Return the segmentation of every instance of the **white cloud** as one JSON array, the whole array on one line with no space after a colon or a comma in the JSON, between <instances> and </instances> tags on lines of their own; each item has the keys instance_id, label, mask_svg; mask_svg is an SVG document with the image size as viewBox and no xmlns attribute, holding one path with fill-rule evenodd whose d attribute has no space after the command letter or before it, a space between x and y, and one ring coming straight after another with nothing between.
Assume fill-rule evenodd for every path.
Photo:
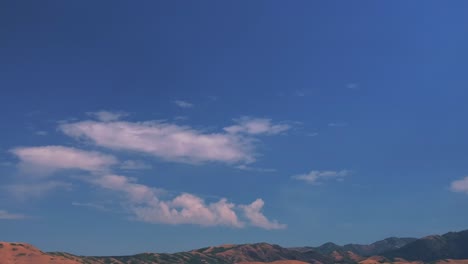
<instances>
[{"instance_id":1,"label":"white cloud","mask_svg":"<svg viewBox=\"0 0 468 264\"><path fill-rule=\"evenodd\" d=\"M120 166L121 169L126 170L140 170L151 169L152 167L151 165L146 163L142 161L136 160L127 160L123 162L122 162Z\"/></svg>"},{"instance_id":2,"label":"white cloud","mask_svg":"<svg viewBox=\"0 0 468 264\"><path fill-rule=\"evenodd\" d=\"M101 121L106 122L114 121L119 120L124 117L129 115L125 112L119 112L103 111L99 111L97 112L88 112L87 114L96 118Z\"/></svg>"},{"instance_id":3,"label":"white cloud","mask_svg":"<svg viewBox=\"0 0 468 264\"><path fill-rule=\"evenodd\" d=\"M174 103L178 106L182 108L192 108L194 105L191 103L185 101L179 100L175 100Z\"/></svg>"},{"instance_id":4,"label":"white cloud","mask_svg":"<svg viewBox=\"0 0 468 264\"><path fill-rule=\"evenodd\" d=\"M262 228L270 230L271 229L282 229L286 228L286 225L278 223L276 220L271 221L266 218L262 213L261 211L264 205L264 201L262 199L258 199L248 205L242 205L241 207L243 210L246 217L250 222L251 225Z\"/></svg>"},{"instance_id":5,"label":"white cloud","mask_svg":"<svg viewBox=\"0 0 468 264\"><path fill-rule=\"evenodd\" d=\"M183 193L172 199L161 199L163 191L158 189L152 188L142 184L136 183L135 179L119 175L105 175L91 182L103 188L119 192L125 195L127 199L127 207L134 216L136 220L152 223L176 224L192 224L204 226L227 226L237 228L241 228L246 225L238 216L236 211L240 209L245 212L246 219L251 225L267 229L274 229L286 227L277 223L276 221L270 222L260 211L263 205L263 200L258 200L249 205L238 205L229 202L224 197L215 202L208 203L203 199L195 195L187 193Z\"/></svg>"},{"instance_id":6,"label":"white cloud","mask_svg":"<svg viewBox=\"0 0 468 264\"><path fill-rule=\"evenodd\" d=\"M156 222L160 221L171 224L196 224L204 226L217 226L219 225L235 227L242 227L244 224L239 220L234 210L235 205L229 202L225 199L220 199L219 201L208 204L201 198L191 194L183 193L172 200L166 201L161 201L157 204L153 204L145 209L141 208L136 208L135 214L143 220L156 221Z\"/></svg>"},{"instance_id":7,"label":"white cloud","mask_svg":"<svg viewBox=\"0 0 468 264\"><path fill-rule=\"evenodd\" d=\"M11 152L17 156L20 160L20 167L24 169L28 172L33 172L37 174L44 174L51 173L57 170L64 169L77 169L94 172L97 171L104 171L108 169L108 167L116 163L118 161L112 156L103 154L98 152L90 151L85 151L69 147L57 146L43 146L39 147L20 147L12 149Z\"/></svg>"},{"instance_id":8,"label":"white cloud","mask_svg":"<svg viewBox=\"0 0 468 264\"><path fill-rule=\"evenodd\" d=\"M254 158L251 152L252 148L250 140L244 137L223 133L206 133L184 126L158 122L105 122L84 121L75 123L63 124L59 127L65 134L77 138L84 138L89 139L99 146L120 150L134 151L148 154L168 160L187 162L199 162L214 161L230 163L247 162L253 162Z\"/></svg>"},{"instance_id":9,"label":"white cloud","mask_svg":"<svg viewBox=\"0 0 468 264\"><path fill-rule=\"evenodd\" d=\"M192 224L204 226L226 226L240 228L248 224L267 229L285 228L275 221L270 221L260 212L264 201L258 200L249 205L237 205L228 201L224 198L209 203L194 194L183 193L171 199L162 199L168 194L164 190L137 183L135 178L112 174L106 174L105 168L115 163L115 158L94 152L89 152L70 148L55 146L48 147L18 148L11 151L21 158L21 162L33 168L46 168L50 170L82 169L92 173L91 177L78 178L89 183L120 194L124 196L123 204L136 220L153 223L176 224ZM27 184L18 184L6 186L7 190L22 200L27 197L39 197L53 190L62 189L69 189L72 185L64 182L48 181L50 182L35 182ZM238 213L239 209L245 213L245 221L239 218ZM81 204L75 203L76 206L88 206ZM92 163L89 158L93 159Z\"/></svg>"},{"instance_id":10,"label":"white cloud","mask_svg":"<svg viewBox=\"0 0 468 264\"><path fill-rule=\"evenodd\" d=\"M170 194L164 190L138 183L136 179L111 173L115 169L133 170L150 168L149 164L136 160L127 160L121 163L113 156L94 151L88 151L62 146L43 146L41 147L20 147L9 150L20 159L19 167L37 174L51 173L61 170L81 170L87 172L85 176L78 179L114 194L119 194L124 208L137 220L151 223L174 224L191 224L205 226L225 226L241 228L249 225L267 229L281 229L287 226L269 220L262 214L263 200L259 199L250 204L235 204L224 198L212 200L212 198L204 199L191 193ZM254 169L244 165L254 161L253 146L254 139L252 135L267 134L279 134L291 128L287 125L275 125L268 119L259 119L245 118L237 120L237 126L241 126L240 130L232 131L228 128L218 133L209 133L189 127L163 122L136 122L116 121L121 117L108 112L103 111L92 114L101 121L76 121L69 123L61 123L58 128L69 136L80 139L84 138L99 146L115 150L132 151L151 155L166 160L188 162L204 162L217 161L240 166L240 169ZM6 186L8 191L20 197L25 196L38 197L56 189L70 189L71 184L63 182L49 181L37 178L27 184L18 184ZM98 208L94 204L76 203L72 205Z\"/></svg>"},{"instance_id":11,"label":"white cloud","mask_svg":"<svg viewBox=\"0 0 468 264\"><path fill-rule=\"evenodd\" d=\"M268 135L278 134L286 131L292 128L286 124L273 124L271 119L258 118L242 117L242 118L233 120L238 124L231 126L223 128L227 132L233 134L241 133L254 135L263 134L270 134Z\"/></svg>"},{"instance_id":12,"label":"white cloud","mask_svg":"<svg viewBox=\"0 0 468 264\"><path fill-rule=\"evenodd\" d=\"M278 170L271 168L267 168L251 167L244 164L242 164L235 167L238 169L248 171L265 172L274 172Z\"/></svg>"},{"instance_id":13,"label":"white cloud","mask_svg":"<svg viewBox=\"0 0 468 264\"><path fill-rule=\"evenodd\" d=\"M73 186L69 183L57 181L47 181L45 182L37 182L25 184L15 184L7 185L3 188L19 200L23 200L31 198L38 198L43 196L52 191L57 190L69 190Z\"/></svg>"},{"instance_id":14,"label":"white cloud","mask_svg":"<svg viewBox=\"0 0 468 264\"><path fill-rule=\"evenodd\" d=\"M124 176L116 175L106 175L94 181L94 183L104 188L125 193L129 201L131 211L134 213L137 220L154 223L179 224L195 224L207 226L223 225L237 227L244 225L237 219L237 216L233 210L234 205L223 199L215 203L207 204L200 198L191 194L184 193L171 200L164 201L158 198L158 190L134 182L135 180Z\"/></svg>"},{"instance_id":15,"label":"white cloud","mask_svg":"<svg viewBox=\"0 0 468 264\"><path fill-rule=\"evenodd\" d=\"M302 174L291 177L298 180L301 180L311 184L316 184L322 180L332 179L336 179L339 180L351 173L347 170L335 171L319 171L313 170L306 174Z\"/></svg>"},{"instance_id":16,"label":"white cloud","mask_svg":"<svg viewBox=\"0 0 468 264\"><path fill-rule=\"evenodd\" d=\"M26 218L26 216L21 214L13 214L8 212L4 210L0 210L0 220L13 220L22 219Z\"/></svg>"},{"instance_id":17,"label":"white cloud","mask_svg":"<svg viewBox=\"0 0 468 264\"><path fill-rule=\"evenodd\" d=\"M453 181L451 184L450 189L455 192L463 192L468 194L468 176L460 180Z\"/></svg>"},{"instance_id":18,"label":"white cloud","mask_svg":"<svg viewBox=\"0 0 468 264\"><path fill-rule=\"evenodd\" d=\"M135 179L123 176L117 175L106 175L92 180L91 182L103 188L118 191L125 193L131 202L137 203L149 201L156 199L155 195L156 191L149 187L141 184L135 183Z\"/></svg>"}]
</instances>

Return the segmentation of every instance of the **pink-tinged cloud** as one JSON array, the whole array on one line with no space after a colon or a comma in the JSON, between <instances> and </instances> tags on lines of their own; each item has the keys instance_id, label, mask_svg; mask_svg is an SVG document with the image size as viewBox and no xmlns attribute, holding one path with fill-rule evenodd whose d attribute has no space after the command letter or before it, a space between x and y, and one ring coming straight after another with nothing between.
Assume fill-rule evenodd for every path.
<instances>
[{"instance_id":1,"label":"pink-tinged cloud","mask_svg":"<svg viewBox=\"0 0 468 264\"><path fill-rule=\"evenodd\" d=\"M324 180L331 180L329 179L341 180L346 176L350 174L350 171L346 170L336 171L318 171L314 170L307 173L293 176L292 178L303 181L310 184L315 184L319 183Z\"/></svg>"},{"instance_id":2,"label":"pink-tinged cloud","mask_svg":"<svg viewBox=\"0 0 468 264\"><path fill-rule=\"evenodd\" d=\"M117 150L122 150L139 152L149 154L166 160L186 162L206 162L211 161L229 163L237 163L241 162L246 163L254 161L250 140L246 138L226 133L207 133L184 126L158 122L105 122L84 121L75 123L63 124L59 127L65 134L77 138L83 138L91 140L95 145Z\"/></svg>"},{"instance_id":3,"label":"pink-tinged cloud","mask_svg":"<svg viewBox=\"0 0 468 264\"><path fill-rule=\"evenodd\" d=\"M136 183L134 179L119 175L105 175L91 182L103 188L120 192L127 196L127 205L134 214L136 219L141 221L153 223L178 224L195 224L205 226L213 226L220 225L236 227L242 227L243 225L237 218L237 216L233 209L235 205L227 202L226 199L222 199L215 203L206 204L204 200L192 194L184 193L171 200L160 200L158 196L161 190L151 188L145 185Z\"/></svg>"},{"instance_id":4,"label":"pink-tinged cloud","mask_svg":"<svg viewBox=\"0 0 468 264\"><path fill-rule=\"evenodd\" d=\"M144 170L151 169L152 167L151 165L146 163L142 161L136 160L125 160L127 161L123 161L120 165L119 168L125 170Z\"/></svg>"},{"instance_id":5,"label":"pink-tinged cloud","mask_svg":"<svg viewBox=\"0 0 468 264\"><path fill-rule=\"evenodd\" d=\"M105 171L112 165L116 164L117 160L113 156L107 155L97 152L80 150L75 148L59 146L43 146L39 147L20 147L12 149L11 152L20 159L20 167L27 170L29 172L34 172L40 174L44 174L51 173L57 170L70 169L76 169L94 172Z\"/></svg>"},{"instance_id":6,"label":"pink-tinged cloud","mask_svg":"<svg viewBox=\"0 0 468 264\"><path fill-rule=\"evenodd\" d=\"M242 208L246 218L249 220L251 225L254 226L269 230L272 229L282 229L286 228L286 225L278 223L275 219L271 221L266 218L261 211L264 205L264 201L262 199L258 199L248 205L242 205L241 208Z\"/></svg>"},{"instance_id":7,"label":"pink-tinged cloud","mask_svg":"<svg viewBox=\"0 0 468 264\"><path fill-rule=\"evenodd\" d=\"M90 112L86 113L90 116L94 117L99 120L103 122L107 122L114 121L118 120L129 115L128 113L122 112L118 112L106 111L102 110L104 111Z\"/></svg>"},{"instance_id":8,"label":"pink-tinged cloud","mask_svg":"<svg viewBox=\"0 0 468 264\"><path fill-rule=\"evenodd\" d=\"M247 134L254 135L265 134L270 135L279 134L288 130L292 127L286 124L273 124L271 120L272 119L254 118L247 117L243 117L239 119L235 119L236 125L225 127L224 130L229 133L234 134Z\"/></svg>"},{"instance_id":9,"label":"pink-tinged cloud","mask_svg":"<svg viewBox=\"0 0 468 264\"><path fill-rule=\"evenodd\" d=\"M249 205L238 205L228 202L227 199L223 198L215 202L208 203L203 199L195 195L187 193L183 193L172 199L162 199L160 194L162 191L142 184L136 183L134 179L125 176L117 175L105 175L92 181L92 183L106 189L115 191L124 194L127 198L125 201L126 206L134 216L136 220L152 223L159 223L176 225L181 224L192 224L204 226L227 226L235 228L241 228L246 226L246 222L253 226L268 229L280 229L286 227L274 221L269 221L261 212L263 205L263 200L258 200ZM240 219L237 212L242 210L245 214L245 220Z\"/></svg>"},{"instance_id":10,"label":"pink-tinged cloud","mask_svg":"<svg viewBox=\"0 0 468 264\"><path fill-rule=\"evenodd\" d=\"M136 179L120 175L110 174L111 167L117 163L115 157L96 152L86 151L60 146L45 146L43 147L24 147L11 150L20 160L21 165L35 171L41 170L51 173L59 170L78 169L90 172L90 177L85 177L81 180L125 196L123 203L136 220L153 223L174 224L191 224L205 226L227 226L235 228L241 228L247 225L268 229L278 229L286 227L274 221L269 221L261 212L263 201L257 200L249 205L237 205L224 198L209 203L194 194L183 193L171 199L161 199L166 195L166 191L135 182ZM27 184L19 184L6 186L6 190L20 197L37 197L57 189L66 189L71 187L70 183L51 181L38 181ZM244 212L244 219L239 218L238 212Z\"/></svg>"},{"instance_id":11,"label":"pink-tinged cloud","mask_svg":"<svg viewBox=\"0 0 468 264\"><path fill-rule=\"evenodd\" d=\"M66 182L56 181L44 181L46 182L40 181L42 182L34 182L28 183L14 184L6 185L3 189L10 193L14 197L19 200L26 200L32 198L39 198L46 195L52 191L63 190L69 190L72 188L72 184Z\"/></svg>"},{"instance_id":12,"label":"pink-tinged cloud","mask_svg":"<svg viewBox=\"0 0 468 264\"><path fill-rule=\"evenodd\" d=\"M125 193L131 203L145 203L149 201L157 200L156 194L156 189L152 189L145 185L135 183L136 180L132 178L118 175L105 175L92 180L92 183L104 188Z\"/></svg>"},{"instance_id":13,"label":"pink-tinged cloud","mask_svg":"<svg viewBox=\"0 0 468 264\"><path fill-rule=\"evenodd\" d=\"M460 180L453 181L451 184L450 189L455 192L463 192L468 194L468 176Z\"/></svg>"}]
</instances>

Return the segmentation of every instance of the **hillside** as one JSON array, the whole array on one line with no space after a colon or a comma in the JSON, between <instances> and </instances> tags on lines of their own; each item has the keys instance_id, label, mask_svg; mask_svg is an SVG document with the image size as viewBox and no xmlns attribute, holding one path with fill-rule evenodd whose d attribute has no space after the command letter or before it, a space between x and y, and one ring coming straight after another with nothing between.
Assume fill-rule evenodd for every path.
<instances>
[{"instance_id":1,"label":"hillside","mask_svg":"<svg viewBox=\"0 0 468 264\"><path fill-rule=\"evenodd\" d=\"M450 232L443 235L435 235L424 237L406 245L402 248L384 253L383 255L390 258L401 257L410 260L414 260L431 261L448 258L459 259L468 259L468 230L458 232Z\"/></svg>"},{"instance_id":2,"label":"hillside","mask_svg":"<svg viewBox=\"0 0 468 264\"><path fill-rule=\"evenodd\" d=\"M30 263L38 264L78 264L83 263L81 258L70 255L67 257L54 255L43 252L36 248L31 245L23 243L16 243L0 242L0 264L32 264Z\"/></svg>"},{"instance_id":3,"label":"hillside","mask_svg":"<svg viewBox=\"0 0 468 264\"><path fill-rule=\"evenodd\" d=\"M384 252L401 248L405 245L416 240L416 238L399 238L393 237L378 241L368 245L356 244L347 244L343 246L338 245L331 242L326 243L318 247L301 247L289 248L303 253L308 252L317 252L323 255L331 257L335 262L346 263L355 263L361 261L366 258L374 255L378 255Z\"/></svg>"},{"instance_id":4,"label":"hillside","mask_svg":"<svg viewBox=\"0 0 468 264\"><path fill-rule=\"evenodd\" d=\"M101 257L85 257L82 259L92 264L99 263L113 263L117 264L130 263L135 264L158 263L162 264L179 263L189 263L193 264L198 263L228 264L235 263L267 263L271 262L278 263L288 263L284 261L297 261L289 263L299 263L303 262L308 263L321 264L334 263L332 258L316 252L309 252L303 253L267 243L257 243L255 244L229 245L225 245L203 248L186 252L182 252L170 254L146 253L129 256Z\"/></svg>"},{"instance_id":5,"label":"hillside","mask_svg":"<svg viewBox=\"0 0 468 264\"><path fill-rule=\"evenodd\" d=\"M7 264L112 264L232 264L236 263L243 264L303 264L307 263L318 264L330 264L334 263L351 264L374 264L381 263L414 264L434 263L439 264L468 264L468 230L459 232L451 232L441 236L437 235L430 236L415 240L410 238L388 238L368 245L350 244L342 246L331 243L327 243L317 247L284 248L278 245L263 243L232 245L224 245L202 248L194 250L169 254L163 253L145 253L128 256L112 256L98 257L76 256L68 253L56 252L43 252L29 244L0 242L0 264ZM370 254L381 252L380 256Z\"/></svg>"}]
</instances>

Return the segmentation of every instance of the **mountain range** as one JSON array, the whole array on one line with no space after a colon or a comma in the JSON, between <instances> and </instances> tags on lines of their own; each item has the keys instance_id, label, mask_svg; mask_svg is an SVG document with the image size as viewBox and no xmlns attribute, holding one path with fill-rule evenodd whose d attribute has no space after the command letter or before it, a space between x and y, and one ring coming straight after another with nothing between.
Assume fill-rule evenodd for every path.
<instances>
[{"instance_id":1,"label":"mountain range","mask_svg":"<svg viewBox=\"0 0 468 264\"><path fill-rule=\"evenodd\" d=\"M0 242L0 264L7 264L112 264L148 264L152 263L167 264L260 264L264 263L277 264L328 264L337 263L350 264L354 263L359 264L393 263L402 264L406 263L417 264L429 263L444 264L468 264L468 230L457 232L450 232L443 235L432 235L418 239L414 238L402 238L392 237L367 245L355 244L339 245L329 242L317 247L298 247L288 248L266 243L212 246L184 252L172 253L145 253L128 256L111 256L101 257L79 256L62 252L43 252L31 245L24 243Z\"/></svg>"}]
</instances>

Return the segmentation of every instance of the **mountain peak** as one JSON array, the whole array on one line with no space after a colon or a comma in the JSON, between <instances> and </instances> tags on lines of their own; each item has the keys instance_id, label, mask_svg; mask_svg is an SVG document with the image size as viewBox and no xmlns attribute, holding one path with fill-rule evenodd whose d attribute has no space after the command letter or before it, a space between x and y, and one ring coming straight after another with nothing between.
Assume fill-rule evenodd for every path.
<instances>
[{"instance_id":1,"label":"mountain peak","mask_svg":"<svg viewBox=\"0 0 468 264\"><path fill-rule=\"evenodd\" d=\"M407 261L417 261L412 263L425 263L429 262L453 264L463 263L468 264L468 231L452 232L442 235L429 236L419 239L390 237L368 245L350 244L340 246L332 242L328 242L318 247L284 248L278 245L263 242L248 244L227 244L202 248L186 252L180 252L171 254L161 253L145 253L128 256L100 257L83 257L61 252L45 253L31 245L23 243L16 243L0 242L0 264L76 264L80 263L97 264L111 263L116 264L148 264L152 263L167 264L177 263L182 264L231 264L235 263L250 264L270 263L279 264L299 264L310 263L333 264L337 263L348 264L378 263L396 261L400 263L411 263ZM370 256L374 252L383 251L387 249L391 250ZM465 259L455 261L450 259Z\"/></svg>"}]
</instances>

